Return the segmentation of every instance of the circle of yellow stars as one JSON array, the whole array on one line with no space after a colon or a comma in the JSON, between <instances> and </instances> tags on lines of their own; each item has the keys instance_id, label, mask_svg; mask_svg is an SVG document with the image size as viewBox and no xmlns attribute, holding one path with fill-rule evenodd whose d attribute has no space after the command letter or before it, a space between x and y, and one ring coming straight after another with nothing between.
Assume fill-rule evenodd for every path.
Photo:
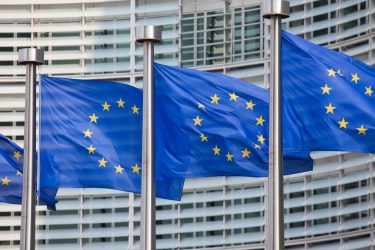
<instances>
[{"instance_id":1,"label":"circle of yellow stars","mask_svg":"<svg viewBox=\"0 0 375 250\"><path fill-rule=\"evenodd\" d=\"M88 116L89 120L90 123L94 123L97 124L100 118L97 114L93 113L92 114ZM121 98L119 98L116 102L115 106L120 109L124 109L126 104L126 102ZM112 105L106 101L105 102L101 104L102 110L104 112L110 112ZM119 164L115 164L114 168L115 174L122 174L125 169L124 167ZM98 162L98 167L101 168L107 168L108 161L103 157L103 158L99 159ZM92 137L94 133L89 129L85 129L87 130L82 131L84 139L85 138L92 138ZM88 154L91 155L95 155L96 149L91 143L86 149ZM135 104L131 107L130 108L133 115L139 115L140 108ZM141 168L136 164L130 167L132 172L133 173L140 174L140 172Z\"/></svg>"},{"instance_id":2,"label":"circle of yellow stars","mask_svg":"<svg viewBox=\"0 0 375 250\"><path fill-rule=\"evenodd\" d=\"M329 77L336 77L336 75L343 77L344 76L339 69L336 71L332 68L328 69L327 68L328 76ZM332 89L326 82L325 85L321 87L322 93L320 94L325 95L330 95ZM325 106L326 112L326 114L334 114L335 112L336 107L330 102L329 104ZM337 122L340 129L348 129L347 125L351 123L343 118ZM358 85L360 81L361 78L359 77L358 73L353 73L355 74L350 74L351 78L350 82L352 82L356 85ZM366 135L367 129L364 124L362 124L358 127L356 127L357 133L359 135ZM365 86L364 94L368 96L369 97L373 97L373 92L372 87L370 84L369 86Z\"/></svg>"},{"instance_id":3,"label":"circle of yellow stars","mask_svg":"<svg viewBox=\"0 0 375 250\"><path fill-rule=\"evenodd\" d=\"M192 118L193 126L197 127L201 127L205 122L203 118L196 114L196 117ZM257 143L253 145L255 149L261 149L261 145L263 145L266 140L262 133L257 136ZM209 102L213 105L219 105L222 98L215 92L210 98ZM245 101L244 106L245 110L254 111L256 104L253 100ZM245 148L240 151L242 158L250 158L251 153L250 148ZM212 148L212 152L214 156L221 156L222 150L217 144ZM239 97L235 92L231 92L233 93L228 93L229 102L237 102ZM228 162L233 162L235 156L233 152L225 152L224 155ZM263 126L266 121L262 114L261 116L255 118L257 126ZM200 133L199 136L201 143L207 143L209 140L208 136L203 133ZM197 102L198 109L205 110L206 106L200 102Z\"/></svg>"}]
</instances>

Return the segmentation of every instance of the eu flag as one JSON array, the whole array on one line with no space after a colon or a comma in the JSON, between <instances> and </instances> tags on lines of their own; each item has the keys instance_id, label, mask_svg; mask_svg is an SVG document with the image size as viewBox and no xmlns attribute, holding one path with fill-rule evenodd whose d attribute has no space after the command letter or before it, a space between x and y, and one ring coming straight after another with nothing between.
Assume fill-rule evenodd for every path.
<instances>
[{"instance_id":1,"label":"eu flag","mask_svg":"<svg viewBox=\"0 0 375 250\"><path fill-rule=\"evenodd\" d=\"M6 137L0 134L0 202L15 204L22 204L22 179L23 157L23 149Z\"/></svg>"},{"instance_id":2,"label":"eu flag","mask_svg":"<svg viewBox=\"0 0 375 250\"><path fill-rule=\"evenodd\" d=\"M155 114L156 154L157 170L163 178L203 177L208 176L251 176L255 177L268 176L268 143L269 95L268 91L237 79L218 74L155 64L154 68L155 94ZM284 144L284 173L289 174L312 170L312 161L308 152L294 147L294 136L296 131L290 130L288 126L284 126L285 131Z\"/></svg>"},{"instance_id":3,"label":"eu flag","mask_svg":"<svg viewBox=\"0 0 375 250\"><path fill-rule=\"evenodd\" d=\"M294 131L299 131L299 136L295 137L299 143L294 147L311 151L316 150L325 150L375 153L375 97L374 93L375 83L375 69L353 58L346 55L314 44L284 31L282 35L282 76L284 111L284 121L292 126Z\"/></svg>"},{"instance_id":4,"label":"eu flag","mask_svg":"<svg viewBox=\"0 0 375 250\"><path fill-rule=\"evenodd\" d=\"M40 188L42 195L56 192L58 187L83 188L106 188L138 193L141 189L142 143L142 92L138 89L124 84L91 80L78 80L41 76L40 135ZM156 182L156 197L178 200L182 196L183 180L165 180Z\"/></svg>"}]
</instances>

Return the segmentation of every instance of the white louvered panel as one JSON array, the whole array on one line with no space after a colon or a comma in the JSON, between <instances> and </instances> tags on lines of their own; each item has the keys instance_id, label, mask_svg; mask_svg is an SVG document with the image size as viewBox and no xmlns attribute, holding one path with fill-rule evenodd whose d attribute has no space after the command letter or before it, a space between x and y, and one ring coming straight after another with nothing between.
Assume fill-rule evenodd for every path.
<instances>
[{"instance_id":1,"label":"white louvered panel","mask_svg":"<svg viewBox=\"0 0 375 250\"><path fill-rule=\"evenodd\" d=\"M19 112L7 111L3 111L5 112L0 112L0 123L3 122L10 122L8 121L17 122L23 122L24 120L24 112Z\"/></svg>"}]
</instances>

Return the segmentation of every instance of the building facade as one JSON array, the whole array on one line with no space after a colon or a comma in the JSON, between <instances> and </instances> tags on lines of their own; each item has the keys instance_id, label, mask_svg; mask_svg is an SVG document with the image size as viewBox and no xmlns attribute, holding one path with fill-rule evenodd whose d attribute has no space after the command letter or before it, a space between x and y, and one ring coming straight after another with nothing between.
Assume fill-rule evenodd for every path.
<instances>
[{"instance_id":1,"label":"building facade","mask_svg":"<svg viewBox=\"0 0 375 250\"><path fill-rule=\"evenodd\" d=\"M21 48L33 46L45 48L45 64L39 68L39 73L57 76L103 79L126 82L141 88L143 51L142 46L135 43L135 27L147 24L163 26L163 42L155 47L155 57L158 62L176 66L189 67L230 75L266 87L269 73L267 23L262 17L262 0L179 0L53 0L1 0L0 5L0 132L22 145L23 141L24 95L25 68L17 64L17 51ZM285 177L285 235L287 249L375 249L375 156L371 154L361 154L338 152L313 152L314 171ZM186 181L182 202L157 200L157 249L265 249L265 220L267 183L265 178L223 177L204 178ZM60 201L56 212L48 211L43 207L37 208L37 249L140 249L140 196L117 191L96 189L64 189L59 192ZM311 41L351 55L371 65L375 65L375 0L291 0L291 16L283 22L284 28ZM0 204L0 249L19 249L20 206Z\"/></svg>"}]
</instances>

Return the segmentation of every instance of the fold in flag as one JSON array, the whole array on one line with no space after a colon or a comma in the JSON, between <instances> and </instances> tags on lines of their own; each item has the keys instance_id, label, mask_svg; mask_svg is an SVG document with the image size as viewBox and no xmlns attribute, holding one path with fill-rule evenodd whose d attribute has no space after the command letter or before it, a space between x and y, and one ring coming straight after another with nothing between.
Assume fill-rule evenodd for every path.
<instances>
[{"instance_id":1,"label":"fold in flag","mask_svg":"<svg viewBox=\"0 0 375 250\"><path fill-rule=\"evenodd\" d=\"M16 144L11 141L6 137L0 134L0 202L15 204L22 204L22 179L23 157L23 149Z\"/></svg>"},{"instance_id":2,"label":"fold in flag","mask_svg":"<svg viewBox=\"0 0 375 250\"><path fill-rule=\"evenodd\" d=\"M180 178L214 176L250 176L257 177L268 176L268 148L269 94L267 90L228 76L206 72L155 64L154 68L155 94L155 121L156 159L158 170L162 178ZM284 173L289 174L312 170L312 161L308 152L294 147L294 136L297 131L290 130L289 126L284 126Z\"/></svg>"},{"instance_id":3,"label":"fold in flag","mask_svg":"<svg viewBox=\"0 0 375 250\"><path fill-rule=\"evenodd\" d=\"M107 188L137 193L141 193L142 139L142 92L134 87L124 84L91 80L81 80L47 77L42 75L41 79L40 132L40 190L41 196L56 193L57 189L62 187L73 188ZM177 200L181 198L183 186L183 180L162 180L156 183L156 197Z\"/></svg>"},{"instance_id":4,"label":"fold in flag","mask_svg":"<svg viewBox=\"0 0 375 250\"><path fill-rule=\"evenodd\" d=\"M375 69L353 58L343 54L311 43L303 39L283 31L282 36L282 72L284 115L284 121L292 125L292 129L300 132L296 138L299 144L295 147L311 151L316 150L349 151L354 152L375 153Z\"/></svg>"}]
</instances>

